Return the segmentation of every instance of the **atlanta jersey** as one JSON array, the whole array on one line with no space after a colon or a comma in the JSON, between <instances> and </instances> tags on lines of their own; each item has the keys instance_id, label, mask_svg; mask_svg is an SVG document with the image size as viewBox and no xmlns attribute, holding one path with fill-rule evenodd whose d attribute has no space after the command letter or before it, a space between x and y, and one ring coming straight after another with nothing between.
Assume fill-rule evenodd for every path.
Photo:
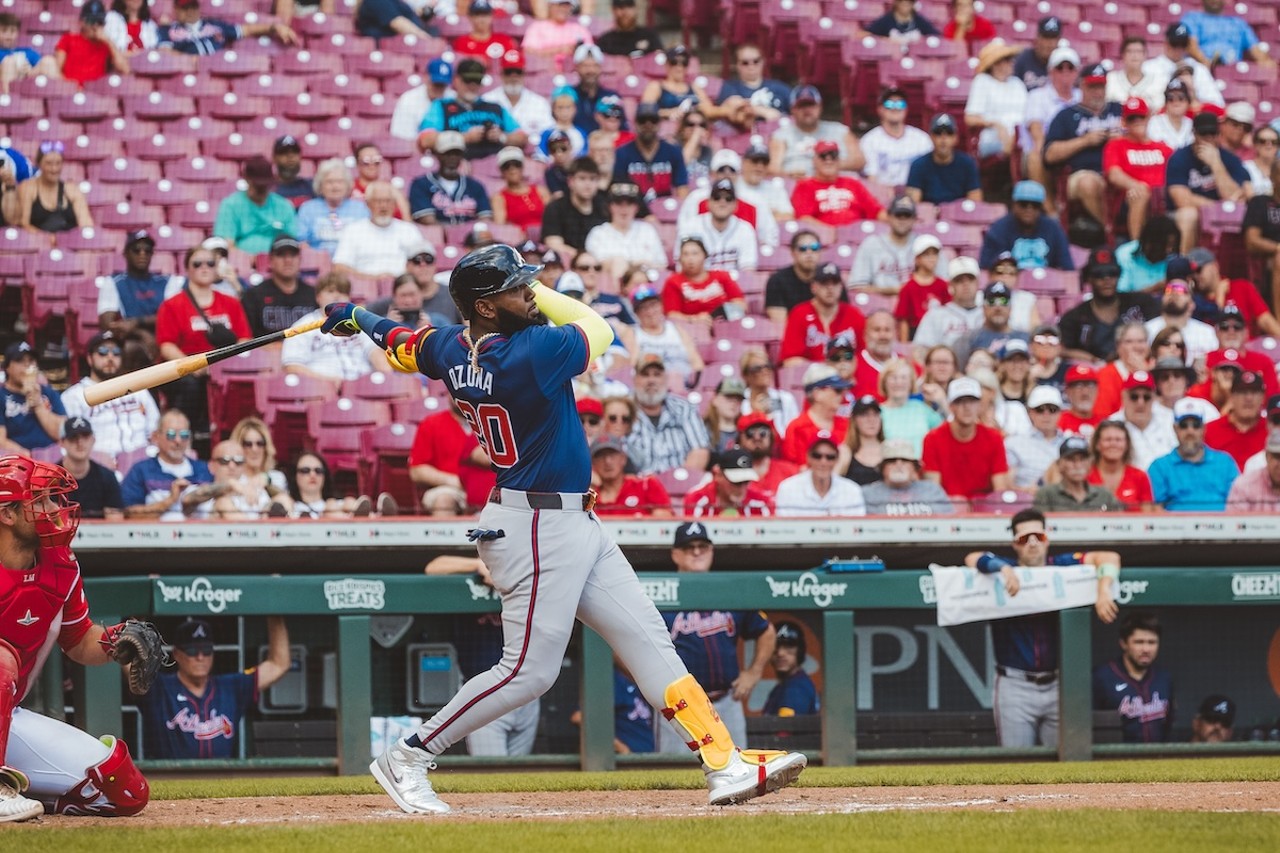
<instances>
[{"instance_id":1,"label":"atlanta jersey","mask_svg":"<svg viewBox=\"0 0 1280 853\"><path fill-rule=\"evenodd\" d=\"M677 652L688 669L710 695L728 691L740 672L738 649L738 637L750 639L758 637L768 629L769 623L762 611L682 611L661 613Z\"/></svg>"},{"instance_id":2,"label":"atlanta jersey","mask_svg":"<svg viewBox=\"0 0 1280 853\"><path fill-rule=\"evenodd\" d=\"M56 642L64 650L76 646L92 626L77 560L69 547L39 549L39 561L34 568L23 570L0 566L0 641L14 648L19 664L17 694L21 702Z\"/></svg>"},{"instance_id":3,"label":"atlanta jersey","mask_svg":"<svg viewBox=\"0 0 1280 853\"><path fill-rule=\"evenodd\" d=\"M1159 667L1150 667L1141 679L1133 679L1122 660L1115 660L1095 668L1093 675L1093 702L1095 710L1116 710L1120 718L1123 740L1130 743L1168 742L1173 719L1173 686L1171 674Z\"/></svg>"},{"instance_id":4,"label":"atlanta jersey","mask_svg":"<svg viewBox=\"0 0 1280 853\"><path fill-rule=\"evenodd\" d=\"M257 672L252 670L245 673L232 673L210 676L203 695L197 697L180 681L176 673L161 673L147 695L138 698L145 725L146 756L150 759L201 759L237 757L236 740L240 720L257 699Z\"/></svg>"}]
</instances>

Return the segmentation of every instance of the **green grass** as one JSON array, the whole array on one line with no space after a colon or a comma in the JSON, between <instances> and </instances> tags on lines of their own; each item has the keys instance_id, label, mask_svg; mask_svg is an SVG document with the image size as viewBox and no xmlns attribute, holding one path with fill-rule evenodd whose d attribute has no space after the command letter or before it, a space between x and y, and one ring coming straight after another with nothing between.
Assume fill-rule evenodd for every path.
<instances>
[{"instance_id":1,"label":"green grass","mask_svg":"<svg viewBox=\"0 0 1280 853\"><path fill-rule=\"evenodd\" d=\"M966 764L956 765L891 765L808 769L798 783L800 787L828 787L1078 783L1227 782L1280 781L1280 761L1273 757L1198 757L1185 759L1119 760L1072 763ZM545 791L644 790L697 790L705 785L702 773L692 770L631 770L606 773L557 772L477 773L442 770L432 774L433 784L441 794ZM170 800L213 797L232 797L373 794L381 791L370 776L316 777L155 780L152 787L153 798Z\"/></svg>"},{"instance_id":2,"label":"green grass","mask_svg":"<svg viewBox=\"0 0 1280 853\"><path fill-rule=\"evenodd\" d=\"M1237 853L1275 850L1280 833L1279 815L1252 815L1079 810L1064 812L1053 811L933 813L890 812L873 814L811 816L803 819L792 816L713 816L700 820L603 820L580 822L440 823L427 818L373 824L288 827L218 827L215 834L208 829L153 829L115 828L29 827L0 830L0 846L24 853L100 853L104 850L174 851L179 849L254 853L330 850L346 853L413 851L556 853L652 853L664 850L687 850L691 853L732 853L816 851L985 853L989 851L1076 851L1130 853L1135 849L1165 852L1227 850Z\"/></svg>"}]
</instances>

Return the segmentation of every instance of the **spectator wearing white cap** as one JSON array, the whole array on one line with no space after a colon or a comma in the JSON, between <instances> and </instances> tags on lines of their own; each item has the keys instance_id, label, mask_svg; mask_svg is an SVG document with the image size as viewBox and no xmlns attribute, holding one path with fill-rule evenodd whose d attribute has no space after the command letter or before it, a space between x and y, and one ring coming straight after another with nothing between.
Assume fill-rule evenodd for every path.
<instances>
[{"instance_id":1,"label":"spectator wearing white cap","mask_svg":"<svg viewBox=\"0 0 1280 853\"><path fill-rule=\"evenodd\" d=\"M984 494L1003 491L1012 487L1004 441L998 430L978 422L982 389L977 381L969 377L960 377L949 383L947 396L953 419L928 432L923 442L922 463L925 477L938 483L953 500L966 501Z\"/></svg>"},{"instance_id":2,"label":"spectator wearing white cap","mask_svg":"<svg viewBox=\"0 0 1280 853\"><path fill-rule=\"evenodd\" d=\"M882 444L882 457L879 467L882 479L862 487L868 515L912 516L950 515L955 513L955 508L939 483L921 477L920 453L908 440L888 439Z\"/></svg>"},{"instance_id":3,"label":"spectator wearing white cap","mask_svg":"<svg viewBox=\"0 0 1280 853\"><path fill-rule=\"evenodd\" d=\"M1136 97L1145 101L1153 114L1159 112L1163 105L1163 94L1168 80L1154 69L1147 68L1147 43L1144 37L1131 35L1124 38L1121 44L1121 65L1107 74L1106 89L1106 100L1123 104L1131 98Z\"/></svg>"},{"instance_id":4,"label":"spectator wearing white cap","mask_svg":"<svg viewBox=\"0 0 1280 853\"><path fill-rule=\"evenodd\" d=\"M758 264L759 244L754 227L735 214L738 202L734 181L726 177L713 181L707 201L707 212L699 214L687 228L678 233L677 246L688 236L699 236L708 252L707 268L734 271L756 269Z\"/></svg>"},{"instance_id":5,"label":"spectator wearing white cap","mask_svg":"<svg viewBox=\"0 0 1280 853\"><path fill-rule=\"evenodd\" d=\"M901 285L893 311L897 327L897 340L909 342L927 311L951 301L948 283L938 276L936 272L942 249L941 241L933 234L923 234L915 238L912 245L915 267L910 277Z\"/></svg>"},{"instance_id":6,"label":"spectator wearing white cap","mask_svg":"<svg viewBox=\"0 0 1280 853\"><path fill-rule=\"evenodd\" d=\"M881 93L877 106L879 124L861 137L860 142L866 162L863 172L866 177L886 187L895 187L905 184L913 161L932 152L934 143L930 135L919 128L907 124L907 97L905 91L891 85Z\"/></svg>"},{"instance_id":7,"label":"spectator wearing white cap","mask_svg":"<svg viewBox=\"0 0 1280 853\"><path fill-rule=\"evenodd\" d=\"M574 6L572 0L550 0L546 19L535 19L527 28L522 39L522 48L526 53L557 59L562 61L572 54L576 60L575 48L586 45L594 46L594 38L589 29L573 16Z\"/></svg>"},{"instance_id":8,"label":"spectator wearing white cap","mask_svg":"<svg viewBox=\"0 0 1280 853\"><path fill-rule=\"evenodd\" d=\"M546 204L550 201L550 193L544 185L532 185L525 175L523 150L514 146L508 146L499 151L496 159L504 185L490 197L493 219L496 224L512 224L526 231L531 228L540 228Z\"/></svg>"},{"instance_id":9,"label":"spectator wearing white cap","mask_svg":"<svg viewBox=\"0 0 1280 853\"><path fill-rule=\"evenodd\" d=\"M1014 489L1025 492L1034 492L1043 479L1046 472L1059 457L1059 449L1067 435L1058 425L1064 405L1060 392L1051 385L1037 385L1025 401L1032 429L1006 439L1005 449Z\"/></svg>"},{"instance_id":10,"label":"spectator wearing white cap","mask_svg":"<svg viewBox=\"0 0 1280 853\"><path fill-rule=\"evenodd\" d=\"M1264 465L1252 470L1248 469L1233 483L1227 498L1227 510L1233 512L1280 512L1280 428L1272 428L1262 454Z\"/></svg>"},{"instance_id":11,"label":"spectator wearing white cap","mask_svg":"<svg viewBox=\"0 0 1280 853\"><path fill-rule=\"evenodd\" d=\"M1027 178L1046 185L1048 181L1043 159L1043 151L1046 129L1059 111L1080 99L1080 91L1076 84L1078 70L1081 64L1080 56L1073 48L1064 45L1054 49L1048 59L1048 83L1033 89L1028 94L1023 123L1019 128L1019 143L1026 155Z\"/></svg>"},{"instance_id":12,"label":"spectator wearing white cap","mask_svg":"<svg viewBox=\"0 0 1280 853\"><path fill-rule=\"evenodd\" d=\"M1168 453L1152 461L1148 468L1154 501L1170 511L1219 512L1224 510L1232 487L1239 474L1239 469L1230 455L1207 446L1205 442L1205 424L1196 411L1180 405L1174 411L1176 430L1176 446Z\"/></svg>"},{"instance_id":13,"label":"spectator wearing white cap","mask_svg":"<svg viewBox=\"0 0 1280 853\"><path fill-rule=\"evenodd\" d=\"M1242 160L1250 159L1254 152L1247 143L1256 121L1256 110L1253 105L1242 101L1228 104L1220 126L1221 145Z\"/></svg>"},{"instance_id":14,"label":"spectator wearing white cap","mask_svg":"<svg viewBox=\"0 0 1280 853\"><path fill-rule=\"evenodd\" d=\"M366 188L364 200L370 212L370 219L352 223L343 229L333 256L334 270L349 275L394 276L404 272L408 250L419 245L423 239L421 232L414 224L395 219L396 205L395 193L390 183L376 180Z\"/></svg>"},{"instance_id":15,"label":"spectator wearing white cap","mask_svg":"<svg viewBox=\"0 0 1280 853\"><path fill-rule=\"evenodd\" d=\"M849 479L834 474L839 453L837 444L829 437L820 436L812 441L806 453L807 469L781 482L774 497L778 516L828 516L843 517L862 516L867 513L861 486Z\"/></svg>"},{"instance_id":16,"label":"spectator wearing white cap","mask_svg":"<svg viewBox=\"0 0 1280 853\"><path fill-rule=\"evenodd\" d=\"M951 300L929 309L921 320L912 339L914 357L917 362L922 362L928 349L935 346L943 345L953 349L972 331L980 327L983 321L983 308L978 299L978 278L980 271L977 261L972 258L962 256L955 259L950 263L948 289Z\"/></svg>"},{"instance_id":17,"label":"spectator wearing white cap","mask_svg":"<svg viewBox=\"0 0 1280 853\"><path fill-rule=\"evenodd\" d=\"M732 180L737 199L733 214L755 228L758 244L778 247L780 234L777 221L769 207L769 199L760 187L747 184L742 178L743 158L731 148L722 148L713 155L710 162L710 183L691 189L681 206L677 220L677 233L687 233L693 226L699 216L709 211L709 198L714 184L723 179ZM790 209L789 199L786 206Z\"/></svg>"}]
</instances>

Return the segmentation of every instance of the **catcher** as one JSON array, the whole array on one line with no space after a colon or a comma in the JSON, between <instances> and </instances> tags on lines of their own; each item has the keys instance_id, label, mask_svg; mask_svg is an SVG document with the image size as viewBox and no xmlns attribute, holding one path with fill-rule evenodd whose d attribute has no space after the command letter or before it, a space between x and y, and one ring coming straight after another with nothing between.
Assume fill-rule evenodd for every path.
<instances>
[{"instance_id":1,"label":"catcher","mask_svg":"<svg viewBox=\"0 0 1280 853\"><path fill-rule=\"evenodd\" d=\"M91 623L78 564L69 546L79 524L79 506L66 496L76 488L76 480L59 466L16 455L0 456L0 822L28 820L44 813L110 816L138 814L148 803L149 784L134 765L124 742L110 735L97 739L63 722L18 707L56 642L71 659L87 666L117 661L124 666L131 692L146 693L163 661L162 639L152 626L132 620L109 628Z\"/></svg>"}]
</instances>

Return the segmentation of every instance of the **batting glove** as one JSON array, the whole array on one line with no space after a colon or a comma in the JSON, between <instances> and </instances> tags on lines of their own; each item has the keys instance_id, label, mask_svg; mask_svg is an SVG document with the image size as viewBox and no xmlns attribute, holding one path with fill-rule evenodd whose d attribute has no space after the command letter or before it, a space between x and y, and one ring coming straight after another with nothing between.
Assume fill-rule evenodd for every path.
<instances>
[{"instance_id":1,"label":"batting glove","mask_svg":"<svg viewBox=\"0 0 1280 853\"><path fill-rule=\"evenodd\" d=\"M349 302L330 303L324 308L327 318L321 328L323 333L339 337L348 337L357 335L362 331L354 316L359 306Z\"/></svg>"}]
</instances>

